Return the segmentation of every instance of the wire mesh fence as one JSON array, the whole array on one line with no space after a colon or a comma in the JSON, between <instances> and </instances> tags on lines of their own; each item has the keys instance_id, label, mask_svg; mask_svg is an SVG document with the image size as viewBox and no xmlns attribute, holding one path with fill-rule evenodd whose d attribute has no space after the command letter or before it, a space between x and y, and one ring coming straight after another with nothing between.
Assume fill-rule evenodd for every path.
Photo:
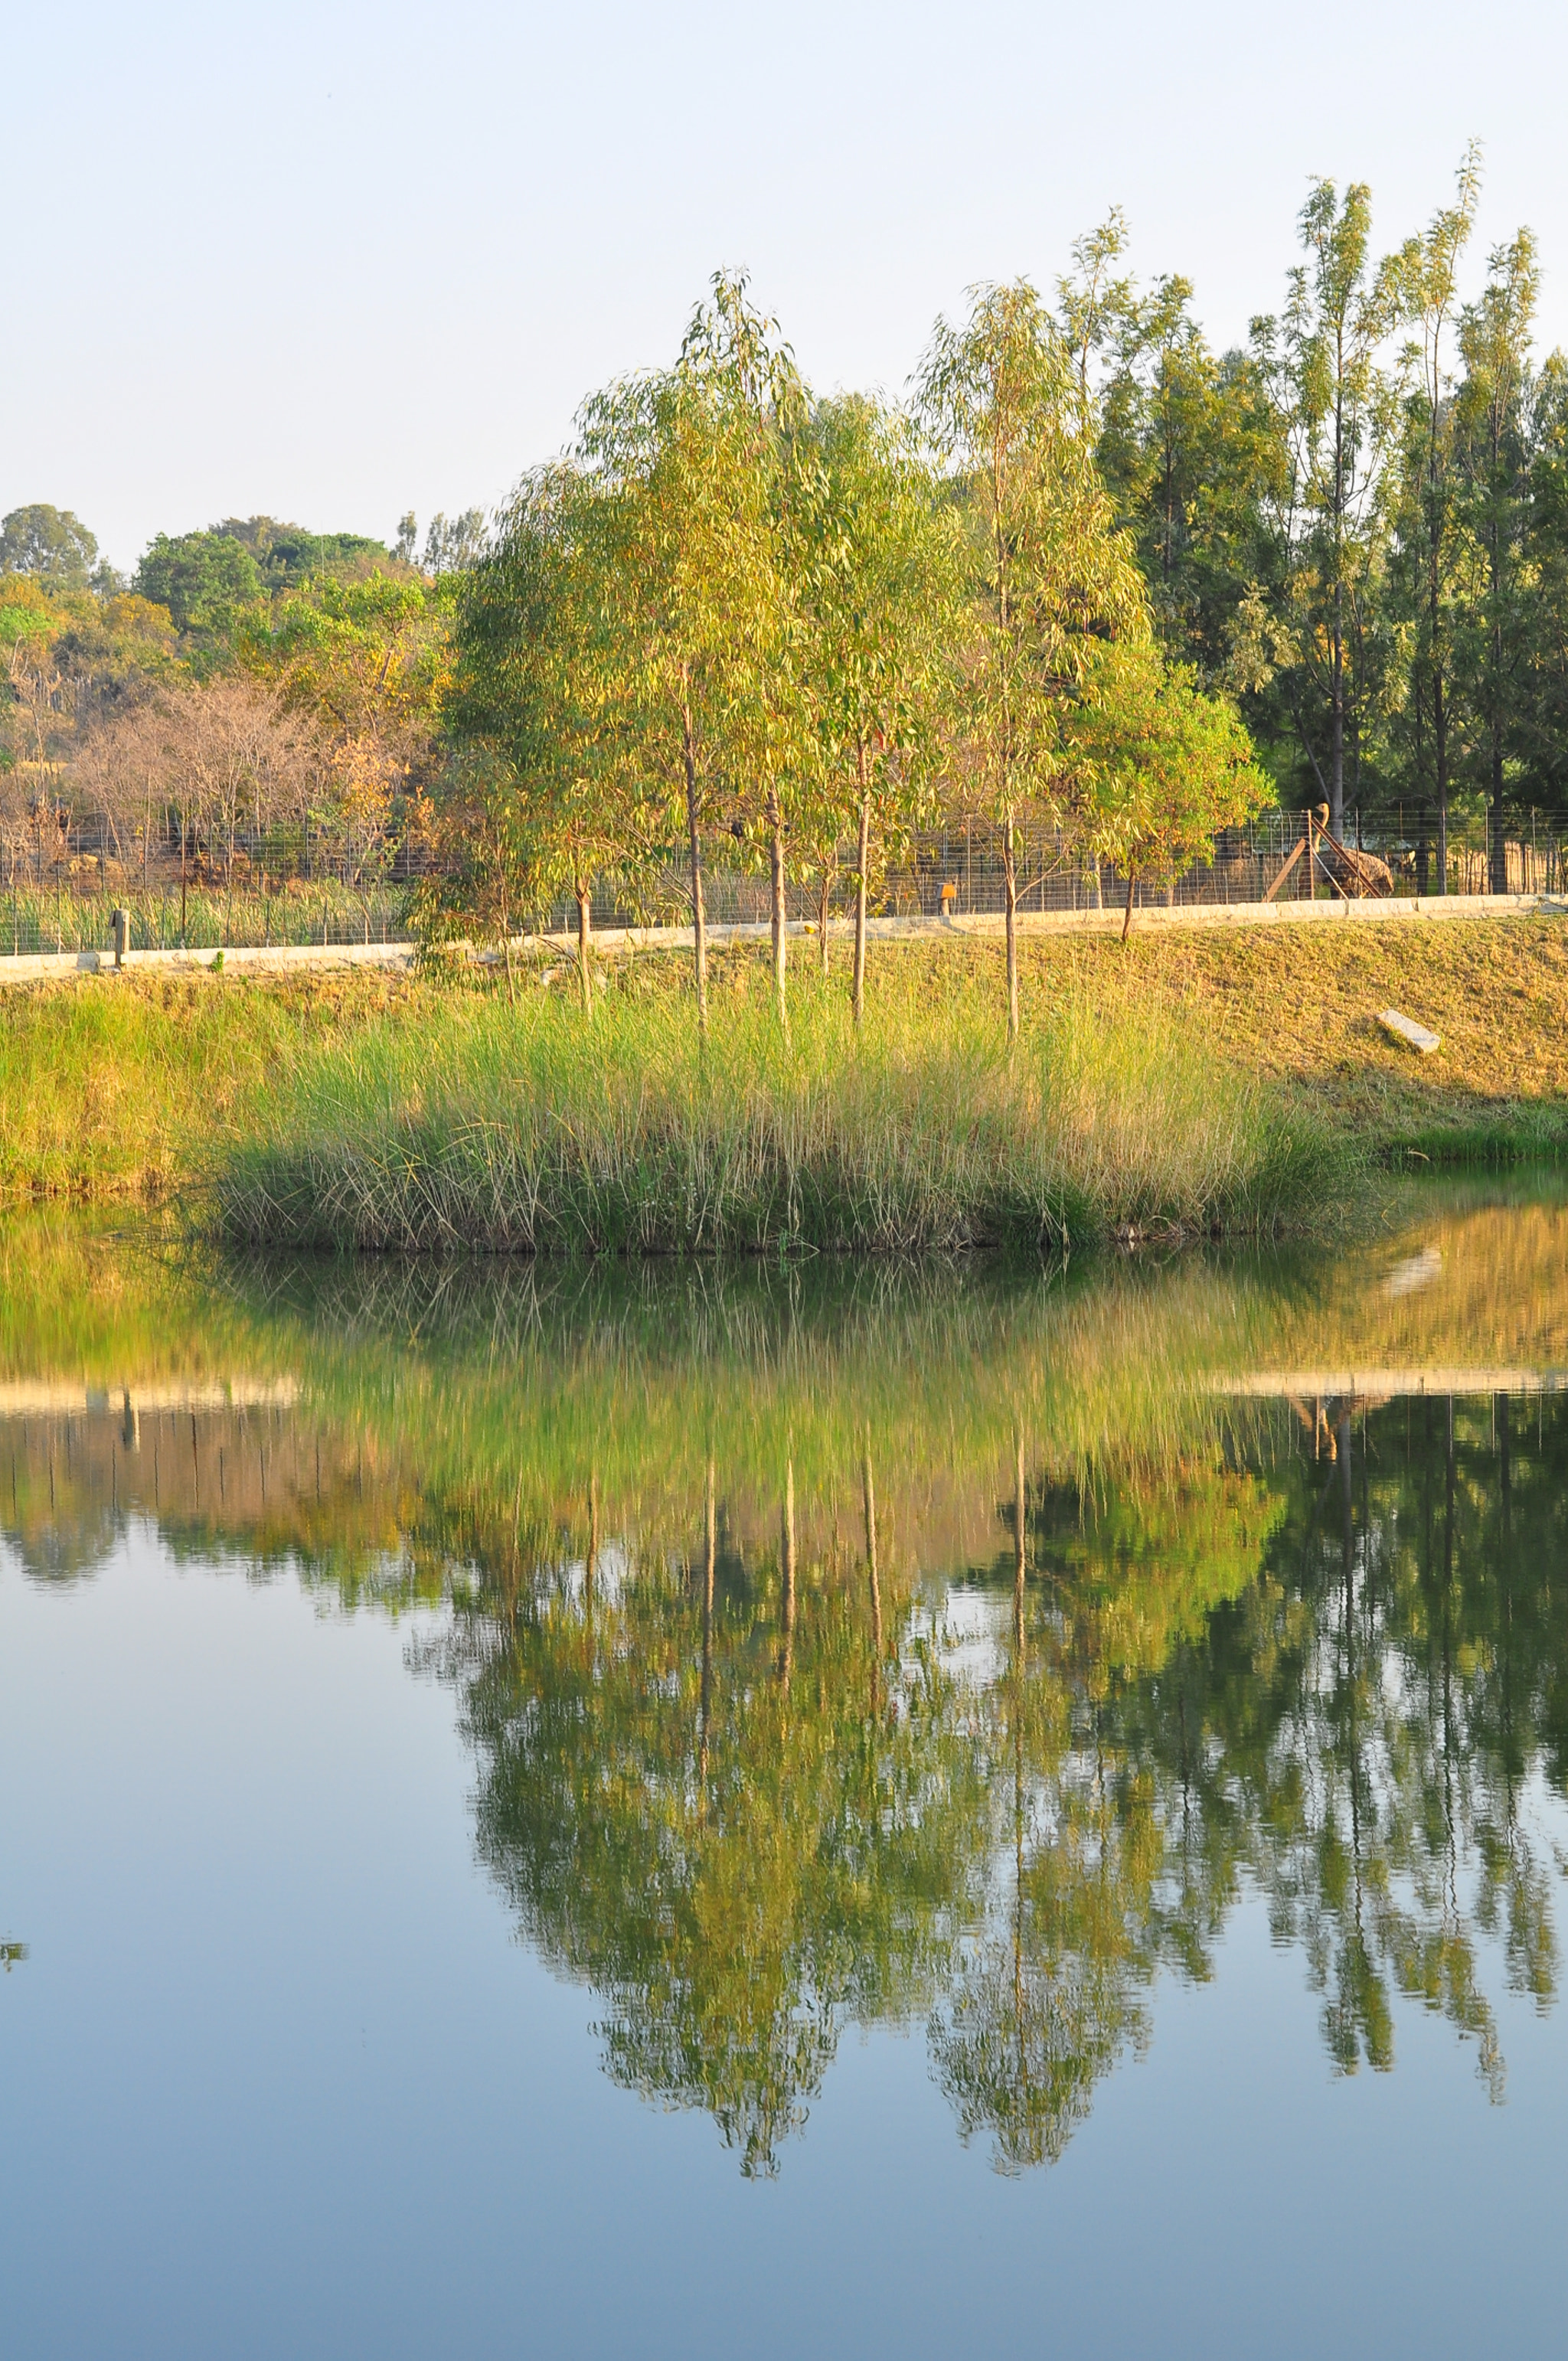
<instances>
[{"instance_id":1,"label":"wire mesh fence","mask_svg":"<svg viewBox=\"0 0 1568 2361\"><path fill-rule=\"evenodd\" d=\"M1375 888L1398 897L1440 893L1438 852L1432 835L1407 835L1399 813L1345 831L1363 875L1332 874L1332 857L1307 851L1308 814L1273 810L1218 835L1209 853L1172 876L1135 873L1131 881L1133 908L1251 904L1274 900L1336 899ZM1001 832L979 822L920 834L872 881L871 906L879 914L910 917L1002 914L1006 905ZM1129 876L1113 862L1094 863L1064 834L1024 829L1017 832L1015 858L1019 909L1025 914L1125 910ZM769 882L761 865L738 866L722 843L703 884L708 923L765 924L769 916ZM1506 891L1511 894L1568 892L1568 849L1544 828L1504 844ZM853 905L855 847L847 843L812 875L792 880L787 889L790 917L801 922L844 916ZM609 884L594 895L593 918L598 927L637 923L650 915L689 918L689 892L684 870L673 862L654 896L633 905ZM1486 894L1491 890L1491 857L1483 839L1468 841L1450 832L1446 890L1452 894ZM575 909L563 902L551 915L550 925L564 929L576 923Z\"/></svg>"},{"instance_id":2,"label":"wire mesh fence","mask_svg":"<svg viewBox=\"0 0 1568 2361\"><path fill-rule=\"evenodd\" d=\"M0 957L104 950L111 941L113 911L124 908L128 919L126 948L136 951L400 943L409 939L409 896L405 888L374 889L361 894L334 880L313 881L296 891L289 880L273 891L235 891L159 884L134 891L96 888L74 879L53 884L18 882L0 894Z\"/></svg>"},{"instance_id":3,"label":"wire mesh fence","mask_svg":"<svg viewBox=\"0 0 1568 2361\"><path fill-rule=\"evenodd\" d=\"M131 950L407 943L418 867L403 862L392 876L279 875L257 862L241 862L227 874L122 873L91 851L74 849L41 874L18 862L0 886L0 956L102 950L109 945L115 908L126 911ZM1134 875L1133 907L1256 904L1272 893L1275 899L1341 898L1348 888L1329 860L1304 848L1308 815L1272 811L1219 835L1207 855L1173 876ZM1000 833L978 821L916 835L870 880L870 906L880 916L999 915L1006 905ZM1125 909L1130 881L1113 862L1096 864L1063 834L1023 829L1016 838L1017 905L1025 914ZM1348 884L1357 894L1370 882L1397 896L1441 892L1435 831L1409 826L1398 812L1347 830L1366 873ZM709 924L766 924L770 910L766 868L726 834L706 847L705 905ZM592 897L595 928L689 921L689 888L684 862L674 846L662 873L633 897L608 879ZM1508 894L1568 893L1568 845L1535 821L1500 848ZM850 842L788 884L789 915L797 921L842 918L853 908L855 846ZM1480 828L1450 830L1446 891L1483 895L1492 890L1495 862ZM576 906L565 902L533 915L542 931L576 927Z\"/></svg>"}]
</instances>

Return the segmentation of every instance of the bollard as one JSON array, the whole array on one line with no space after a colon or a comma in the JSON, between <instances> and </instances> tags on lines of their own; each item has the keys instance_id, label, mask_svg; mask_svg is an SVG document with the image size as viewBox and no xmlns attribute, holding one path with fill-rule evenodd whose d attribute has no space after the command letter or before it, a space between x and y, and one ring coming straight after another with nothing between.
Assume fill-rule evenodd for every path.
<instances>
[{"instance_id":1,"label":"bollard","mask_svg":"<svg viewBox=\"0 0 1568 2361\"><path fill-rule=\"evenodd\" d=\"M123 969L125 952L127 945L129 923L127 912L122 908L115 908L111 915L111 928L114 948L114 963L116 970Z\"/></svg>"}]
</instances>

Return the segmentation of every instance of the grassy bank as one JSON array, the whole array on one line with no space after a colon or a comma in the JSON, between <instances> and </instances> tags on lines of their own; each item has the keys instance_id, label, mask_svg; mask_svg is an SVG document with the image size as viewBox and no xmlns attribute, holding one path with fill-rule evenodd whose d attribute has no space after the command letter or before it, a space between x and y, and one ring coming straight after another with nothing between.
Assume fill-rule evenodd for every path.
<instances>
[{"instance_id":1,"label":"grassy bank","mask_svg":"<svg viewBox=\"0 0 1568 2361\"><path fill-rule=\"evenodd\" d=\"M0 1194L99 1198L159 1194L205 1164L217 1133L243 1126L246 1107L265 1079L324 1037L338 1038L391 1006L400 987L378 974L334 973L265 982L211 975L82 978L8 990L0 999Z\"/></svg>"},{"instance_id":2,"label":"grassy bank","mask_svg":"<svg viewBox=\"0 0 1568 2361\"><path fill-rule=\"evenodd\" d=\"M105 1197L214 1183L212 1203L235 1235L379 1243L641 1248L950 1244L975 1237L1079 1239L1116 1227L1288 1226L1366 1191L1344 1183L1337 1159L1464 1163L1559 1155L1568 1147L1568 925L1549 917L1389 926L1242 930L1023 944L1024 1038L1016 1060L1004 1055L1001 945L963 939L875 947L865 1043L857 1052L844 1015L844 976L793 978L794 1043L786 1052L772 1027L763 956L735 948L715 961L712 1054L698 1058L685 958L648 954L606 970L602 1006L585 1033L571 971L557 961L523 968L515 1013L499 986L422 983L373 975L79 977L0 994L0 1193ZM1439 1055L1420 1060L1387 1039L1375 1018L1390 1003L1442 1034Z\"/></svg>"},{"instance_id":3,"label":"grassy bank","mask_svg":"<svg viewBox=\"0 0 1568 2361\"><path fill-rule=\"evenodd\" d=\"M1496 918L1223 930L1133 938L1126 946L1028 944L1029 973L1036 991L1091 989L1119 965L1124 985L1167 995L1176 1025L1199 1027L1219 1055L1287 1093L1383 1159L1420 1157L1435 1164L1499 1163L1568 1154L1568 922L1553 915ZM1376 1022L1377 1011L1391 1005L1441 1034L1441 1051L1424 1059L1391 1041Z\"/></svg>"},{"instance_id":4,"label":"grassy bank","mask_svg":"<svg viewBox=\"0 0 1568 2361\"><path fill-rule=\"evenodd\" d=\"M588 1025L572 1002L547 992L428 1001L291 1063L223 1159L213 1192L218 1227L232 1240L415 1250L640 1253L952 1249L984 1244L1058 1246L1121 1231L1272 1230L1328 1192L1338 1152L1321 1126L1240 1070L1216 1069L1198 1039L1138 994L1108 1005L1078 990L1040 1008L1011 1055L992 1005L959 969L938 989L890 965L859 1041L840 994L803 983L786 1044L767 1006L755 961L733 970L703 1047L688 1001L661 985L608 995Z\"/></svg>"}]
</instances>

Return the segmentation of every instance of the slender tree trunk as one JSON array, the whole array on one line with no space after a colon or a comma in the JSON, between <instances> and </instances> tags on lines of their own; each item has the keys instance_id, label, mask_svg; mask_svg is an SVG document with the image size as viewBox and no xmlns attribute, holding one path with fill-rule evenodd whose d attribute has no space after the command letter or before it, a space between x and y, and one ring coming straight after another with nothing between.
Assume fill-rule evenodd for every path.
<instances>
[{"instance_id":1,"label":"slender tree trunk","mask_svg":"<svg viewBox=\"0 0 1568 2361\"><path fill-rule=\"evenodd\" d=\"M578 958L584 1014L591 1017L593 1005L590 957L591 909L591 889L580 877L575 884L578 917Z\"/></svg>"},{"instance_id":2,"label":"slender tree trunk","mask_svg":"<svg viewBox=\"0 0 1568 2361\"><path fill-rule=\"evenodd\" d=\"M1436 810L1436 893L1446 895L1448 889L1448 808L1446 794L1438 799Z\"/></svg>"},{"instance_id":3,"label":"slender tree trunk","mask_svg":"<svg viewBox=\"0 0 1568 2361\"><path fill-rule=\"evenodd\" d=\"M788 1039L788 1021L786 997L787 915L785 902L784 838L782 809L776 780L770 778L766 794L766 815L770 841L772 943L775 1006L782 1033Z\"/></svg>"},{"instance_id":4,"label":"slender tree trunk","mask_svg":"<svg viewBox=\"0 0 1568 2361\"><path fill-rule=\"evenodd\" d=\"M871 792L863 742L858 748L861 796L859 823L852 991L853 1021L858 1031L863 1019L868 886L867 878L871 811Z\"/></svg>"},{"instance_id":5,"label":"slender tree trunk","mask_svg":"<svg viewBox=\"0 0 1568 2361\"><path fill-rule=\"evenodd\" d=\"M1129 857L1124 923L1121 939L1124 943L1129 936L1134 906L1134 897L1135 873L1135 862Z\"/></svg>"},{"instance_id":6,"label":"slender tree trunk","mask_svg":"<svg viewBox=\"0 0 1568 2361\"><path fill-rule=\"evenodd\" d=\"M594 1603L599 1542L599 1503L597 1469L590 1471L589 1516L589 1531L585 1566L584 1593L585 1620L591 1627Z\"/></svg>"},{"instance_id":7,"label":"slender tree trunk","mask_svg":"<svg viewBox=\"0 0 1568 2361\"><path fill-rule=\"evenodd\" d=\"M1500 598L1502 566L1499 522L1493 513L1489 570L1492 610L1491 628L1491 693L1489 700L1490 779L1489 807L1490 883L1493 893L1506 892L1506 847L1504 830L1503 672L1503 642ZM1500 462L1500 438L1493 426L1493 474L1496 482Z\"/></svg>"},{"instance_id":8,"label":"slender tree trunk","mask_svg":"<svg viewBox=\"0 0 1568 2361\"><path fill-rule=\"evenodd\" d=\"M1009 807L1003 823L1003 848L1005 909L1005 945L1009 1042L1016 1041L1019 1031L1019 1002L1016 933L1017 894L1014 826L1013 813Z\"/></svg>"},{"instance_id":9,"label":"slender tree trunk","mask_svg":"<svg viewBox=\"0 0 1568 2361\"><path fill-rule=\"evenodd\" d=\"M707 1469L705 1532L705 1562L702 1658L699 1719L699 1803L705 1804L707 1771L716 1558L716 1513L714 1462L709 1455Z\"/></svg>"},{"instance_id":10,"label":"slender tree trunk","mask_svg":"<svg viewBox=\"0 0 1568 2361\"><path fill-rule=\"evenodd\" d=\"M1490 786L1491 889L1494 894L1504 894L1508 891L1504 802L1504 756L1500 710L1495 699L1491 725L1491 783Z\"/></svg>"},{"instance_id":11,"label":"slender tree trunk","mask_svg":"<svg viewBox=\"0 0 1568 2361\"><path fill-rule=\"evenodd\" d=\"M786 1697L789 1690L793 1659L793 1644L795 1612L795 1544L794 1473L792 1457L786 1463L785 1488L782 1524L783 1593L782 1598L782 1643L780 1662L781 1684Z\"/></svg>"},{"instance_id":12,"label":"slender tree trunk","mask_svg":"<svg viewBox=\"0 0 1568 2361\"><path fill-rule=\"evenodd\" d=\"M1332 635L1332 732L1330 796L1330 831L1337 842L1343 836L1344 759L1343 552L1343 525L1346 501L1345 488L1344 357L1343 325L1336 340L1334 414L1333 545L1334 568Z\"/></svg>"},{"instance_id":13,"label":"slender tree trunk","mask_svg":"<svg viewBox=\"0 0 1568 2361\"><path fill-rule=\"evenodd\" d=\"M833 874L831 867L825 862L823 869L818 899L818 925L819 965L821 977L826 982L829 973L829 903Z\"/></svg>"},{"instance_id":14,"label":"slender tree trunk","mask_svg":"<svg viewBox=\"0 0 1568 2361\"><path fill-rule=\"evenodd\" d=\"M700 1031L705 1038L707 1030L707 950L701 856L696 743L689 701L682 701L683 762L685 779L691 888L694 922L695 976Z\"/></svg>"},{"instance_id":15,"label":"slender tree trunk","mask_svg":"<svg viewBox=\"0 0 1568 2361\"><path fill-rule=\"evenodd\" d=\"M1330 797L1330 833L1337 842L1342 840L1344 790L1344 676L1343 648L1341 623L1341 592L1336 582L1332 637L1332 674Z\"/></svg>"},{"instance_id":16,"label":"slender tree trunk","mask_svg":"<svg viewBox=\"0 0 1568 2361\"><path fill-rule=\"evenodd\" d=\"M872 1678L872 1708L874 1716L878 1705L880 1673L883 1651L883 1624L877 1548L875 1500L872 1463L869 1449L862 1456L862 1482L866 1560L872 1622L873 1661Z\"/></svg>"},{"instance_id":17,"label":"slender tree trunk","mask_svg":"<svg viewBox=\"0 0 1568 2361\"><path fill-rule=\"evenodd\" d=\"M1434 778L1439 824L1442 884L1440 890L1446 891L1446 850L1449 788L1448 718L1441 643L1441 596L1438 553L1434 545L1429 598L1429 622L1431 638L1431 701L1434 760Z\"/></svg>"}]
</instances>

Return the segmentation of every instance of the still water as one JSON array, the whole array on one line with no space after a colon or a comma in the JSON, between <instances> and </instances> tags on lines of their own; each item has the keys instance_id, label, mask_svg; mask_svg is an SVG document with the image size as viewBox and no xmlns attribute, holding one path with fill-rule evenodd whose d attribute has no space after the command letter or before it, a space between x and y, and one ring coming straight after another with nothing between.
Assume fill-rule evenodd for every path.
<instances>
[{"instance_id":1,"label":"still water","mask_svg":"<svg viewBox=\"0 0 1568 2361\"><path fill-rule=\"evenodd\" d=\"M6 2349L42 2357L1000 2354L1257 2356L1555 2350L1568 2290L1568 2022L1563 1955L1568 1816L1568 1209L1550 1190L1432 1193L1354 1247L1055 1274L997 1270L582 1273L210 1266L78 1224L18 1224L0 1235L0 2303Z\"/></svg>"}]
</instances>

